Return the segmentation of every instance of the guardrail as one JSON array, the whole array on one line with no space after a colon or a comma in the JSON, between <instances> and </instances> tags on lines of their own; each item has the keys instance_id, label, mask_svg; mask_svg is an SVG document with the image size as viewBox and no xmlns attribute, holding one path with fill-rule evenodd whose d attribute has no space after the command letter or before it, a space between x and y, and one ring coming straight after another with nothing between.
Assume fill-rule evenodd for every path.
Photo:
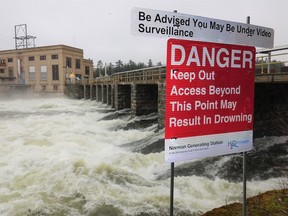
<instances>
[{"instance_id":1,"label":"guardrail","mask_svg":"<svg viewBox=\"0 0 288 216\"><path fill-rule=\"evenodd\" d=\"M103 84L108 83L153 83L165 80L166 76L166 66L160 66L156 67L153 67L134 70L116 73L115 73L110 76L104 77L99 77L92 82L96 84L99 83Z\"/></svg>"},{"instance_id":2,"label":"guardrail","mask_svg":"<svg viewBox=\"0 0 288 216\"><path fill-rule=\"evenodd\" d=\"M287 49L288 51L288 46L281 46L283 47L278 47L271 49L261 50L257 52L255 72L256 72L256 76L258 74L282 73L287 73L288 71L288 65L287 67L288 59L288 54ZM276 54L271 54L274 53Z\"/></svg>"}]
</instances>

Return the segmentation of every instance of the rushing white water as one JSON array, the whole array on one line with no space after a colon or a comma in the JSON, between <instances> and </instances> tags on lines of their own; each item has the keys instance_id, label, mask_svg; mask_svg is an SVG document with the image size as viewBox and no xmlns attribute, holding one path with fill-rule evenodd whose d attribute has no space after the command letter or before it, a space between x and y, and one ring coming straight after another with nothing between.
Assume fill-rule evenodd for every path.
<instances>
[{"instance_id":1,"label":"rushing white water","mask_svg":"<svg viewBox=\"0 0 288 216\"><path fill-rule=\"evenodd\" d=\"M0 216L43 215L139 215L144 212L148 215L168 215L169 207L170 179L156 180L158 175L169 170L170 165L164 163L164 152L158 153L144 154L132 152L120 146L123 144L154 136L156 125L143 129L116 130L117 126L126 125L129 121L133 121L133 117L108 120L99 120L108 114L100 111L110 108L95 101L72 100L64 98L50 98L46 99L8 100L0 102ZM241 201L242 183L234 183L218 178L211 180L205 177L193 176L175 177L175 200L174 205L175 211L190 212L203 212L230 202ZM264 191L277 188L280 179L271 179L266 181L248 182L248 197Z\"/></svg>"}]
</instances>

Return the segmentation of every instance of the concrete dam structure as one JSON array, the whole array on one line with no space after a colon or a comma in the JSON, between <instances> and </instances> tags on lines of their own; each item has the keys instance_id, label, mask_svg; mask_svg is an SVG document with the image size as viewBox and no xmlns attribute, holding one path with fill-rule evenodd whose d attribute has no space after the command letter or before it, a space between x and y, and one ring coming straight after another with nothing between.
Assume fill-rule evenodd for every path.
<instances>
[{"instance_id":1,"label":"concrete dam structure","mask_svg":"<svg viewBox=\"0 0 288 216\"><path fill-rule=\"evenodd\" d=\"M116 110L120 110L126 108L130 108L133 114L140 116L152 113L158 113L158 129L165 128L165 94L166 66L147 68L131 71L116 73L110 76L106 76L98 78L92 83L82 80L75 84L67 86L67 94L74 98L95 100L110 105ZM259 136L274 134L285 133L285 122L288 113L288 73L275 71L272 73L256 73L255 78L254 121L254 135ZM286 71L286 67L281 69Z\"/></svg>"}]
</instances>

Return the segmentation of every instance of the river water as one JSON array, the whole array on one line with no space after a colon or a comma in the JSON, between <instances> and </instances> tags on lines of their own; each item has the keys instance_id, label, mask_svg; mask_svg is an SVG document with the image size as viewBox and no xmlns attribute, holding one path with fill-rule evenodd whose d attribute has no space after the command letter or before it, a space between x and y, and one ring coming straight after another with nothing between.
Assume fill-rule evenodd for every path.
<instances>
[{"instance_id":1,"label":"river water","mask_svg":"<svg viewBox=\"0 0 288 216\"><path fill-rule=\"evenodd\" d=\"M169 215L169 204L170 182L169 173L170 165L164 162L163 146L163 142L164 132L157 130L156 120L157 114L139 117L134 117L126 110L119 112L111 111L110 107L95 101L73 100L65 98L39 98L37 99L28 99L0 100L0 216L14 216L51 215L55 216L102 215ZM227 165L240 158L236 155L195 161L175 164L176 168L174 206L175 214L188 215L207 211L230 202L241 201L242 195L241 171L231 171L231 179ZM254 174L254 178L250 178L247 184L247 196L256 195L267 190L281 188L287 179L284 175L273 172L271 168L259 168L267 171L264 176ZM258 150L277 145L285 147L288 137L263 137L255 140ZM280 157L287 161L287 154Z\"/></svg>"}]
</instances>

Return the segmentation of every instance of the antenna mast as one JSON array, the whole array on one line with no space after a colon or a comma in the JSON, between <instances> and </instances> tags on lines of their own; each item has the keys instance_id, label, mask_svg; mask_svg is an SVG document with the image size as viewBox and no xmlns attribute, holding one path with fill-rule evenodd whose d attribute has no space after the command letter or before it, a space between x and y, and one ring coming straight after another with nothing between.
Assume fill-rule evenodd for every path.
<instances>
[{"instance_id":1,"label":"antenna mast","mask_svg":"<svg viewBox=\"0 0 288 216\"><path fill-rule=\"evenodd\" d=\"M15 25L14 27L15 31L15 35L14 40L15 38L15 47L16 49L20 48L24 48L35 47L35 41L36 37L27 34L27 25L25 24L21 24L19 25Z\"/></svg>"}]
</instances>

